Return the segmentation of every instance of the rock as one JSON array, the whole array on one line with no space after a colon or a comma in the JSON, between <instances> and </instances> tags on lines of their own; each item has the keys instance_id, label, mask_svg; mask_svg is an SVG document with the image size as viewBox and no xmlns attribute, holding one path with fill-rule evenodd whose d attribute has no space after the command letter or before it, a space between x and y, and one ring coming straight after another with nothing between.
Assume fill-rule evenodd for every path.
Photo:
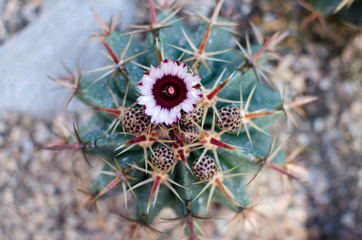
<instances>
[{"instance_id":1,"label":"rock","mask_svg":"<svg viewBox=\"0 0 362 240\"><path fill-rule=\"evenodd\" d=\"M48 79L47 75L56 76L64 72L61 62L65 62L73 70L79 61L85 70L87 70L106 65L106 60L101 51L101 47L98 41L88 39L92 34L101 31L90 10L92 7L106 23L112 16L118 13L121 18L120 22L123 27L130 24L134 8L132 1L122 0L110 0L106 1L94 0L57 0L49 0L44 2L42 13L37 19L13 37L4 43L0 48L0 112L12 111L30 114L37 118L44 119L51 119L66 103L69 91L65 90L53 91L58 86ZM76 102L71 104L70 109L79 108L80 104Z\"/></svg>"}]
</instances>

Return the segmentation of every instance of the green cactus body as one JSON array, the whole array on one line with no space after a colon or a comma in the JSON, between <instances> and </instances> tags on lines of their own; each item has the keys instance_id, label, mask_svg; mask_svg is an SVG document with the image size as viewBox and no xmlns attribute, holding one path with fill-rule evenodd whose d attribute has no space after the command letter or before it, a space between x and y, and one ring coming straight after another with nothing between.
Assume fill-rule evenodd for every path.
<instances>
[{"instance_id":1,"label":"green cactus body","mask_svg":"<svg viewBox=\"0 0 362 240\"><path fill-rule=\"evenodd\" d=\"M172 22L171 27L161 27L152 32L145 30L147 36L145 40L141 40L136 33L122 32L113 32L101 39L111 57L124 55L122 61L113 58L108 74L97 74L81 77L76 97L86 105L95 110L93 119L79 130L79 137L83 143L93 142L92 148L85 144L83 149L86 154L99 156L104 162L104 168L93 184L92 193L102 198L125 191L123 194L136 195L134 220L149 226L164 207L171 207L179 216L190 216L199 224L208 213L209 204L220 203L237 212L251 203L247 192L248 181L266 168L285 163L285 155L276 148L269 149L273 142L267 131L272 122L283 115L280 109L282 102L280 94L264 84L258 82L261 77L259 70L256 76L252 68L258 64L265 67L266 60L257 61L267 56L268 43L262 46L254 45L250 48L252 56L259 55L253 59L245 59L235 52L243 53L235 45L231 33L213 22L203 24L195 31L191 31L185 23L174 15L166 22ZM194 74L201 77L201 82L193 87L203 95L192 108L192 113L197 108L204 110L201 122L191 122L199 132L193 135L194 140L187 144L181 141L183 132L180 122L172 120L172 124L166 124L162 121L148 124L142 132L132 133L125 128L125 114L133 108L143 108L136 102L141 95L139 87L144 75L149 74L151 65L158 67L162 61L174 61L178 67L185 66L190 75ZM216 124L217 110L228 105L240 112L239 127L233 131L221 131ZM153 151L159 146L167 146L175 154L176 162L167 170L158 170L150 161ZM216 174L209 179L201 180L195 177L191 168L195 160L207 156L212 158L217 166ZM193 238L198 232L186 217L187 233ZM166 10L159 14L156 22L160 23L173 12ZM165 94L177 94L178 89L170 86ZM216 22L227 23L227 19L215 18ZM223 1L216 8L216 17ZM286 174L281 167L279 172ZM202 43L206 44L203 50ZM144 116L149 119L153 116ZM207 31L211 29L208 37Z\"/></svg>"},{"instance_id":2,"label":"green cactus body","mask_svg":"<svg viewBox=\"0 0 362 240\"><path fill-rule=\"evenodd\" d=\"M313 13L305 21L309 23L311 21L318 18L326 18L332 16L332 14L337 21L348 26L353 30L359 31L358 30L362 24L362 18L360 13L362 6L362 1L358 0L341 1L339 0L311 0L307 1L300 1L301 6L302 6ZM327 22L323 19L324 26Z\"/></svg>"}]
</instances>

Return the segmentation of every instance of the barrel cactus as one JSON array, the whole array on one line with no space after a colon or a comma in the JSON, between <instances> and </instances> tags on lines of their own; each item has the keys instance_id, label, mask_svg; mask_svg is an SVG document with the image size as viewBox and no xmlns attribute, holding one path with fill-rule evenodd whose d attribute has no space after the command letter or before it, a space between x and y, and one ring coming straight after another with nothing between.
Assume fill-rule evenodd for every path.
<instances>
[{"instance_id":1,"label":"barrel cactus","mask_svg":"<svg viewBox=\"0 0 362 240\"><path fill-rule=\"evenodd\" d=\"M249 194L249 184L256 180L264 170L270 169L290 178L300 180L288 172L285 155L282 150L283 143L277 146L276 140L268 132L270 124L278 118L289 115L290 111L315 99L310 97L284 98L266 78L270 71L266 66L271 55L270 50L285 37L285 33L276 33L268 41L251 44L247 34L243 45L231 29L236 24L219 16L224 0L218 2L210 18L199 16L203 21L197 29L192 31L183 19L177 15L181 8L164 7L157 15L152 0L149 0L151 25L136 25L125 31L116 31L101 23L105 34L95 35L102 43L110 61L110 65L98 69L104 72L85 75L77 74L74 78L52 79L60 84L71 89L74 96L84 103L94 114L91 120L79 129L75 124L72 136L59 142L46 144L43 148L53 150L80 150L88 164L87 155L94 155L105 165L91 187L91 197L84 203L90 203L114 194L122 194L126 209L130 201L134 201L134 216L123 216L139 226L145 226L152 229L151 225L162 209L171 207L186 227L186 234L192 239L196 239L198 234L202 233L200 226L202 220L212 215L208 210L213 203L220 203L239 214L252 204ZM257 28L252 24L252 30Z\"/></svg>"}]
</instances>

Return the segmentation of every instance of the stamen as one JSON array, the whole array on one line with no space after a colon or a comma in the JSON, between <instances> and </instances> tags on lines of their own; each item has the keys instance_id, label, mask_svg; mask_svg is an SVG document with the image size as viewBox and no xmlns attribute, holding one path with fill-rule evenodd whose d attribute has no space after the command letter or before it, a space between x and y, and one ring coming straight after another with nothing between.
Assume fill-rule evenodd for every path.
<instances>
[{"instance_id":1,"label":"stamen","mask_svg":"<svg viewBox=\"0 0 362 240\"><path fill-rule=\"evenodd\" d=\"M168 94L170 95L174 95L175 93L175 88L171 86L170 85L167 89Z\"/></svg>"}]
</instances>

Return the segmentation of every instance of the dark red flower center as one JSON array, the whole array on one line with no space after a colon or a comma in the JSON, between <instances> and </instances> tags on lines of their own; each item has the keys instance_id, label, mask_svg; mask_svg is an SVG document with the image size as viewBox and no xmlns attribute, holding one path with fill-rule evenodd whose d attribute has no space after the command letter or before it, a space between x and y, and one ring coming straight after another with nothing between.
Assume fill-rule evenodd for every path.
<instances>
[{"instance_id":1,"label":"dark red flower center","mask_svg":"<svg viewBox=\"0 0 362 240\"><path fill-rule=\"evenodd\" d=\"M183 80L179 78L176 76L167 75L157 80L153 87L152 91L156 101L156 104L160 106L162 108L172 109L174 107L178 105L182 102L187 98L187 88Z\"/></svg>"}]
</instances>

